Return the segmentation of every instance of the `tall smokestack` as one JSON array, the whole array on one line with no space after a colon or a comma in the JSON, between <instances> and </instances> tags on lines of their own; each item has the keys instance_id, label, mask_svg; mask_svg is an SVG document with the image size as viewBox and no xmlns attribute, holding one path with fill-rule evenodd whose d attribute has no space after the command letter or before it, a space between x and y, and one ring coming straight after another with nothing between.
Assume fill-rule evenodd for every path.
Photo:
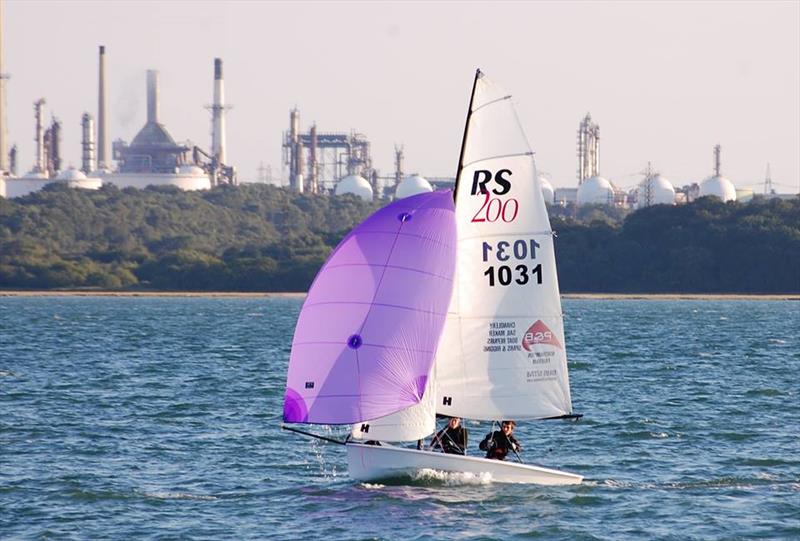
<instances>
[{"instance_id":1,"label":"tall smokestack","mask_svg":"<svg viewBox=\"0 0 800 541\"><path fill-rule=\"evenodd\" d=\"M395 189L403 179L403 169L404 151L402 146L395 145Z\"/></svg>"},{"instance_id":2,"label":"tall smokestack","mask_svg":"<svg viewBox=\"0 0 800 541\"><path fill-rule=\"evenodd\" d=\"M214 101L212 107L212 154L220 164L226 163L226 149L225 110L224 83L222 71L222 60L219 58L214 58Z\"/></svg>"},{"instance_id":3,"label":"tall smokestack","mask_svg":"<svg viewBox=\"0 0 800 541\"><path fill-rule=\"evenodd\" d=\"M6 93L5 84L7 77L3 71L3 4L0 0L0 178L9 170L7 156L7 136L6 113Z\"/></svg>"},{"instance_id":4,"label":"tall smokestack","mask_svg":"<svg viewBox=\"0 0 800 541\"><path fill-rule=\"evenodd\" d=\"M98 144L97 153L97 166L98 170L109 169L109 163L108 140L107 129L106 106L106 90L105 67L105 46L100 45L99 48L99 85L98 100L97 133Z\"/></svg>"},{"instance_id":5,"label":"tall smokestack","mask_svg":"<svg viewBox=\"0 0 800 541\"><path fill-rule=\"evenodd\" d=\"M290 111L290 137L291 141L290 154L290 176L289 180L291 188L296 191L302 191L302 185L298 189L298 184L302 184L302 145L300 140L299 123L300 125L299 111L296 107Z\"/></svg>"},{"instance_id":6,"label":"tall smokestack","mask_svg":"<svg viewBox=\"0 0 800 541\"><path fill-rule=\"evenodd\" d=\"M36 161L33 170L34 173L44 173L45 169L45 155L43 116L43 107L45 103L45 98L41 98L34 103L35 119Z\"/></svg>"},{"instance_id":7,"label":"tall smokestack","mask_svg":"<svg viewBox=\"0 0 800 541\"><path fill-rule=\"evenodd\" d=\"M94 120L89 113L84 113L82 117L82 161L81 170L88 175L92 173L96 168L95 159Z\"/></svg>"},{"instance_id":8,"label":"tall smokestack","mask_svg":"<svg viewBox=\"0 0 800 541\"><path fill-rule=\"evenodd\" d=\"M310 139L309 166L310 188L311 193L319 193L318 180L317 148L318 144L317 131L316 124L313 124L309 131Z\"/></svg>"},{"instance_id":9,"label":"tall smokestack","mask_svg":"<svg viewBox=\"0 0 800 541\"><path fill-rule=\"evenodd\" d=\"M159 91L159 72L155 70L147 70L147 119L148 123L158 123L160 114Z\"/></svg>"},{"instance_id":10,"label":"tall smokestack","mask_svg":"<svg viewBox=\"0 0 800 541\"><path fill-rule=\"evenodd\" d=\"M61 137L61 122L57 119L53 117L51 125L48 131L50 134L50 139L49 144L46 148L46 164L49 177L54 177L61 169L60 141Z\"/></svg>"}]
</instances>

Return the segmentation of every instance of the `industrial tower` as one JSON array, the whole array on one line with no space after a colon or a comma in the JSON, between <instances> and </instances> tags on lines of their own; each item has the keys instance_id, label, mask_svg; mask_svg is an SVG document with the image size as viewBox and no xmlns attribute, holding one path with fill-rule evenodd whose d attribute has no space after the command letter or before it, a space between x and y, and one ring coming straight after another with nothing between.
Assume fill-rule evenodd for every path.
<instances>
[{"instance_id":1,"label":"industrial tower","mask_svg":"<svg viewBox=\"0 0 800 541\"><path fill-rule=\"evenodd\" d=\"M579 186L587 179L599 175L599 124L592 122L591 116L588 112L582 121L581 121L578 132L577 154L579 163L578 168L578 182Z\"/></svg>"}]
</instances>

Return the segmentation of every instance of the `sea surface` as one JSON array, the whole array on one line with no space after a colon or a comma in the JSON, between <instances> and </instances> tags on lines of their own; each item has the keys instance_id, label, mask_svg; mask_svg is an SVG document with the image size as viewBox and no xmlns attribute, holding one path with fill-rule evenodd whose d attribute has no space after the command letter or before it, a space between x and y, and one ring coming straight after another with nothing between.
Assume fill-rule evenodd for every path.
<instances>
[{"instance_id":1,"label":"sea surface","mask_svg":"<svg viewBox=\"0 0 800 541\"><path fill-rule=\"evenodd\" d=\"M581 473L587 479L581 486L557 487L494 484L487 478L431 473L401 484L361 484L348 478L343 448L281 431L282 394L293 328L302 300L291 298L204 298L0 297L0 539L322 539L337 540L698 539L800 539L800 303L796 301L565 300L564 312L574 408L586 416L579 422L554 421L521 423L516 432L525 447L525 461ZM489 426L469 425L473 448ZM320 432L337 437L340 429Z\"/></svg>"}]
</instances>

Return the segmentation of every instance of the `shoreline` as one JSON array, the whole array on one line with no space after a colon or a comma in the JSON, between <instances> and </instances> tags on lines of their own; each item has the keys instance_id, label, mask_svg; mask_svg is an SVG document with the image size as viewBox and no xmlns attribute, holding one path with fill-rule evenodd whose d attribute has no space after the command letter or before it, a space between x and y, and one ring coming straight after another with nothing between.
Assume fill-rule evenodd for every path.
<instances>
[{"instance_id":1,"label":"shoreline","mask_svg":"<svg viewBox=\"0 0 800 541\"><path fill-rule=\"evenodd\" d=\"M306 296L306 292L190 292L168 291L126 291L62 290L0 290L0 297L176 297L245 298L302 298ZM800 294L748 294L664 293L565 293L560 296L564 299L593 300L763 300L786 301L800 301Z\"/></svg>"}]
</instances>

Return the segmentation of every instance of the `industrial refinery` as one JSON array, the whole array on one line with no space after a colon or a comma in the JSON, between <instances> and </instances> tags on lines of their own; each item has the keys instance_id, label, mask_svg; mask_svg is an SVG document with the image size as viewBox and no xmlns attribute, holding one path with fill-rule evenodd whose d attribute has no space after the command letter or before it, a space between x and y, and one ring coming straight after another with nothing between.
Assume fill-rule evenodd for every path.
<instances>
[{"instance_id":1,"label":"industrial refinery","mask_svg":"<svg viewBox=\"0 0 800 541\"><path fill-rule=\"evenodd\" d=\"M161 107L181 98L161 95L158 70L148 70L142 96L146 98L146 116L138 132L128 135L129 141L109 133L108 77L107 64L114 61L104 45L99 46L97 60L97 111L84 111L80 118L80 167L64 167L62 136L65 124L51 113L48 122L47 97L38 97L32 102L33 121L34 161L29 167L19 164L16 144L9 147L6 118L6 88L8 77L3 70L3 44L0 38L0 196L10 198L23 196L52 183L62 183L72 188L97 189L105 184L142 189L148 186L174 186L186 190L201 190L238 183L237 170L229 161L226 146L226 114L230 107L226 102L222 58L213 58L212 103L205 106L211 117L211 136L208 147L197 146L186 138L175 138L161 119ZM305 129L301 127L300 109L294 107L289 112L289 125L282 135L281 184L298 193L338 195L350 194L366 200L399 198L454 185L454 178L435 178L414 172L406 173L403 145L395 145L393 171L383 177L373 161L372 145L367 135L357 130L324 130L313 123ZM713 173L704 180L676 187L650 163L637 174L636 184L626 177L624 184L600 173L600 125L587 113L579 122L577 134L577 185L556 188L549 175L540 175L539 180L545 200L552 205L595 205L636 208L659 204L682 204L703 196L715 196L724 201L747 201L755 195L753 190L739 189L721 173L721 146L716 144L713 151ZM776 196L768 166L763 192L765 196ZM539 156L538 163L546 168L546 157Z\"/></svg>"},{"instance_id":2,"label":"industrial refinery","mask_svg":"<svg viewBox=\"0 0 800 541\"><path fill-rule=\"evenodd\" d=\"M104 184L112 184L121 188L171 185L186 190L208 189L220 185L237 183L236 169L227 163L225 143L225 115L228 108L224 96L223 61L217 58L213 61L213 104L207 107L211 112L211 143L208 151L194 144L177 142L160 120L160 106L159 71L148 69L146 89L147 115L144 125L129 143L122 139L116 139L111 146L113 153L109 153L108 110L106 84L106 48L100 45L98 59L98 95L97 120L87 111L81 116L81 168L63 168L61 142L62 122L54 116L49 126L45 126L46 98L39 98L33 103L34 123L35 160L29 171L18 177L16 145L6 151L7 142L5 86L7 77L0 78L0 196L11 198L23 196L40 189L51 183L63 183L72 188L98 189ZM0 49L0 73L2 73L2 49Z\"/></svg>"}]
</instances>

